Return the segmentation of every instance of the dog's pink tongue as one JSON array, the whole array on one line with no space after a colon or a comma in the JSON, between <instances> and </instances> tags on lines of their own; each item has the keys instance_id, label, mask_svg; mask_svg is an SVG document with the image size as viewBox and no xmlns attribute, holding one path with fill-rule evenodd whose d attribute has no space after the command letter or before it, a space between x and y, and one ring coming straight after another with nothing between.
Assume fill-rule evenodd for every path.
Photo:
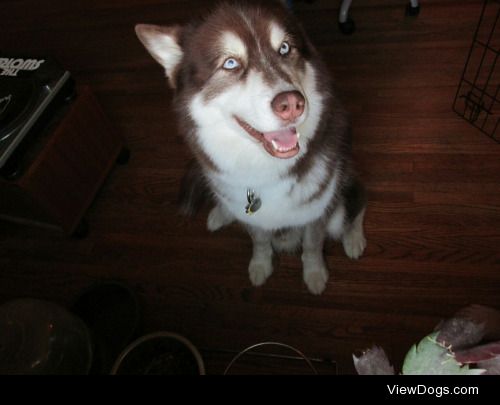
<instances>
[{"instance_id":1,"label":"dog's pink tongue","mask_svg":"<svg viewBox=\"0 0 500 405\"><path fill-rule=\"evenodd\" d=\"M276 131L268 132L264 132L263 135L266 140L274 146L276 146L280 149L288 150L294 148L298 141L297 133L295 128L288 128Z\"/></svg>"}]
</instances>

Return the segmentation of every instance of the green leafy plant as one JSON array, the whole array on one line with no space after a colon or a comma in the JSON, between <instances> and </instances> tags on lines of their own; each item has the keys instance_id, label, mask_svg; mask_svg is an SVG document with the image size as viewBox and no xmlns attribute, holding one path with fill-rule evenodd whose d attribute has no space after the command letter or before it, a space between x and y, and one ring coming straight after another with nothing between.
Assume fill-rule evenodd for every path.
<instances>
[{"instance_id":1,"label":"green leafy plant","mask_svg":"<svg viewBox=\"0 0 500 405\"><path fill-rule=\"evenodd\" d=\"M498 338L500 333L500 313L493 309L478 305L474 305L466 308L466 312L470 318L462 316L456 316L440 322L432 333L423 338L420 342L412 346L405 358L401 374L406 375L477 375L481 374L500 375L500 340L490 341ZM354 365L359 375L395 375L394 367L390 363L385 351L380 347L374 346L358 357L353 356ZM490 334L484 343L487 330Z\"/></svg>"},{"instance_id":2,"label":"green leafy plant","mask_svg":"<svg viewBox=\"0 0 500 405\"><path fill-rule=\"evenodd\" d=\"M422 339L419 343L412 346L405 358L402 370L402 375L477 375L482 374L486 371L482 369L472 369L466 364L464 365L456 360L455 355L452 351L450 346L447 346L437 340L438 332L435 332Z\"/></svg>"}]
</instances>

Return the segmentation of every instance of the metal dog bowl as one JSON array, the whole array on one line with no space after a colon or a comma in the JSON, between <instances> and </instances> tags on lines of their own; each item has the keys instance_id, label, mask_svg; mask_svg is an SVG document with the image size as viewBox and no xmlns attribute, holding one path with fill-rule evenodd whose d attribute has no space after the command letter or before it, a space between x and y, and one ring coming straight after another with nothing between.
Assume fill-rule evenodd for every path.
<instances>
[{"instance_id":1,"label":"metal dog bowl","mask_svg":"<svg viewBox=\"0 0 500 405\"><path fill-rule=\"evenodd\" d=\"M111 374L116 375L205 375L205 368L203 360L199 352L193 344L185 338L177 334L169 332L158 332L143 336L126 347L118 357L112 369Z\"/></svg>"}]
</instances>

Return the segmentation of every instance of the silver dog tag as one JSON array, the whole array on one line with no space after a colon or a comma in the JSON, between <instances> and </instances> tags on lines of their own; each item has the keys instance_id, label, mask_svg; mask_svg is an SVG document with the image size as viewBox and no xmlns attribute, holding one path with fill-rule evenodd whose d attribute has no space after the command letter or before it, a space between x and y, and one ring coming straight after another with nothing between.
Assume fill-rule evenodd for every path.
<instances>
[{"instance_id":1,"label":"silver dog tag","mask_svg":"<svg viewBox=\"0 0 500 405\"><path fill-rule=\"evenodd\" d=\"M261 199L255 196L255 192L251 189L247 189L247 199L248 203L245 208L245 211L247 215L251 215L260 209L261 205L262 205L261 200Z\"/></svg>"}]
</instances>

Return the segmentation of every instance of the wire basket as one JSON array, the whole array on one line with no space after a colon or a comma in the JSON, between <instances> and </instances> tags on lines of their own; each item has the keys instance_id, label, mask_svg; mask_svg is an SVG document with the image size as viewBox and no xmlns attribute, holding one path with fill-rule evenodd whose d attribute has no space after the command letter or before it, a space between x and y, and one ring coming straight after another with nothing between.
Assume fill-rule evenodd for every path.
<instances>
[{"instance_id":1,"label":"wire basket","mask_svg":"<svg viewBox=\"0 0 500 405\"><path fill-rule=\"evenodd\" d=\"M454 101L453 108L456 113L497 142L500 143L500 139L497 133L500 117L499 95L500 85L500 74L497 64L500 48L500 40L497 29L500 12L500 0L484 0L483 6L479 20Z\"/></svg>"},{"instance_id":2,"label":"wire basket","mask_svg":"<svg viewBox=\"0 0 500 405\"><path fill-rule=\"evenodd\" d=\"M313 361L320 361L316 359L310 359L300 351L294 347L280 342L260 342L246 348L233 357L233 358L227 366L224 372L224 375L233 374L235 366L243 358L247 356L266 359L268 361L263 364L257 364L262 372L265 374L271 374L277 371L272 369L278 365L283 365L282 360L298 360L304 363L298 370L300 374L310 374L317 375L318 371L313 364ZM285 349L294 355L288 355L273 353L262 353L255 350L268 347ZM279 374L285 374L285 370L280 370ZM289 363L285 366L290 367Z\"/></svg>"}]
</instances>

